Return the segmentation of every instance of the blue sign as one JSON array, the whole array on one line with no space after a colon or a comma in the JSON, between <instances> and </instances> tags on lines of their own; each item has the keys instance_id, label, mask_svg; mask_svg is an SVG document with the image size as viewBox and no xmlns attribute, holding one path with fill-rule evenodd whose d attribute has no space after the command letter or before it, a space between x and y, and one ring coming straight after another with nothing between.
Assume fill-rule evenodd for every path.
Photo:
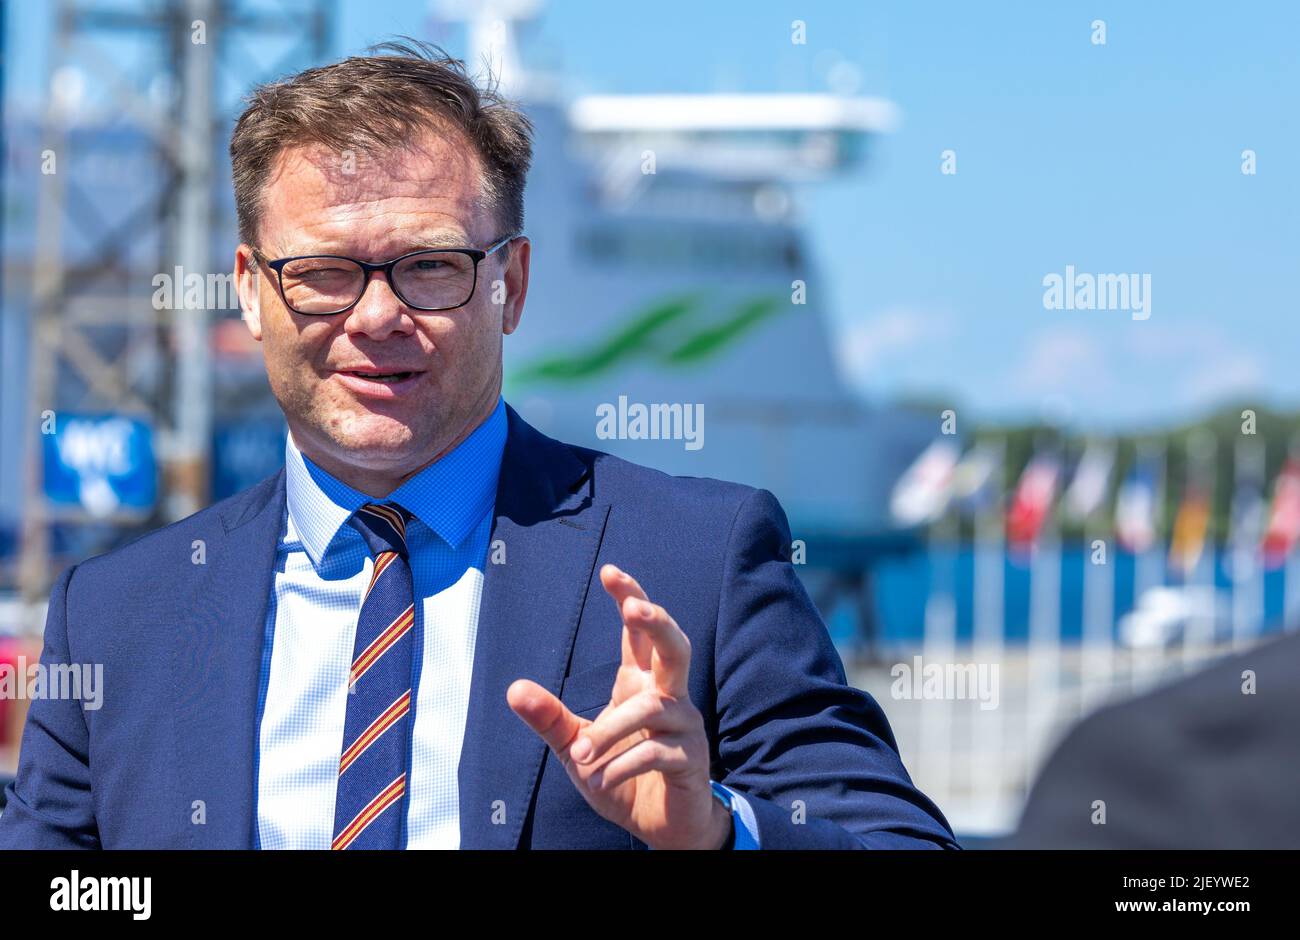
<instances>
[{"instance_id":1,"label":"blue sign","mask_svg":"<svg viewBox=\"0 0 1300 940\"><path fill-rule=\"evenodd\" d=\"M58 413L53 434L43 434L44 470L44 492L53 504L80 507L97 516L107 516L118 511L139 512L151 510L156 499L157 483L152 427L144 421L115 415L87 415Z\"/></svg>"},{"instance_id":2,"label":"blue sign","mask_svg":"<svg viewBox=\"0 0 1300 940\"><path fill-rule=\"evenodd\" d=\"M213 434L212 494L214 500L220 500L253 485L281 468L284 463L286 427L283 417L249 417L237 421L219 422Z\"/></svg>"}]
</instances>

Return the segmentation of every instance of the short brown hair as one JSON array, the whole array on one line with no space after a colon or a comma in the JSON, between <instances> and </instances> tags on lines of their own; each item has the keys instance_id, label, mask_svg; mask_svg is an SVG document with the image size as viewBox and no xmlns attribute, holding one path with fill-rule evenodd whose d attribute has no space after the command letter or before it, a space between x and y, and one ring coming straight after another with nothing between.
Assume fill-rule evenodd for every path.
<instances>
[{"instance_id":1,"label":"short brown hair","mask_svg":"<svg viewBox=\"0 0 1300 940\"><path fill-rule=\"evenodd\" d=\"M246 98L247 106L235 125L229 148L240 239L255 246L262 218L263 190L282 150L316 142L339 152L352 149L375 155L409 143L421 130L449 125L462 131L476 151L483 169L483 200L504 230L494 234L519 234L523 229L525 180L532 156L532 124L524 113L498 93L494 83L480 89L468 75L463 62L449 56L437 46L406 37L369 47L367 56L355 56L259 86Z\"/></svg>"}]
</instances>

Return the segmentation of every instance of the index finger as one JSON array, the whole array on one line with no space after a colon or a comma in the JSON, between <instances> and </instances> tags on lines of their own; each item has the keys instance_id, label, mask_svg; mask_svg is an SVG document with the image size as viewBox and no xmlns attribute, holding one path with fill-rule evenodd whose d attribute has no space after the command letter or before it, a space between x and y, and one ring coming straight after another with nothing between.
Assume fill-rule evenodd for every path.
<instances>
[{"instance_id":1,"label":"index finger","mask_svg":"<svg viewBox=\"0 0 1300 940\"><path fill-rule=\"evenodd\" d=\"M622 661L624 665L634 665L644 671L650 671L652 666L653 645L646 634L626 628L625 606L629 598L648 600L646 593L632 577L613 564L607 564L601 567L600 575L603 586L616 604L625 626L622 636Z\"/></svg>"},{"instance_id":2,"label":"index finger","mask_svg":"<svg viewBox=\"0 0 1300 940\"><path fill-rule=\"evenodd\" d=\"M690 657L690 640L669 613L661 606L650 601L634 578L612 565L606 565L601 572L606 588L619 604L625 627L624 663L632 652L639 669L653 671L657 687L678 698L687 694Z\"/></svg>"}]
</instances>

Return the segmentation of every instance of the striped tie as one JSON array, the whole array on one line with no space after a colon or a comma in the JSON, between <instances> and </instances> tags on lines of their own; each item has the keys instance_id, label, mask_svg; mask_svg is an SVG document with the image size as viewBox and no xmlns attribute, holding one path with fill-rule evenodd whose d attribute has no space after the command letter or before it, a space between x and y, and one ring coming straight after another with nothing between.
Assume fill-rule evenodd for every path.
<instances>
[{"instance_id":1,"label":"striped tie","mask_svg":"<svg viewBox=\"0 0 1300 940\"><path fill-rule=\"evenodd\" d=\"M357 510L350 522L361 531L374 557L373 574L362 601L358 619L336 796L333 849L402 849L411 718L411 693L414 647L414 598L412 574L408 563L405 530L411 513L396 504L368 503Z\"/></svg>"}]
</instances>

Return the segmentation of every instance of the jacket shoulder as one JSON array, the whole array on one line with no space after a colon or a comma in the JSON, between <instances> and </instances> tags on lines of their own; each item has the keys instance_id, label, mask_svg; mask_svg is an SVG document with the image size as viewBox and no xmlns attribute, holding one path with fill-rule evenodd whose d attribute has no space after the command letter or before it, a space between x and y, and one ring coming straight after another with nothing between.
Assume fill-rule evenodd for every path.
<instances>
[{"instance_id":1,"label":"jacket shoulder","mask_svg":"<svg viewBox=\"0 0 1300 940\"><path fill-rule=\"evenodd\" d=\"M141 534L106 552L93 556L74 565L79 579L87 575L115 575L123 571L136 572L143 566L157 565L157 558L183 550L185 557L189 557L194 539L229 531L253 516L283 489L283 467L257 483L186 517Z\"/></svg>"},{"instance_id":2,"label":"jacket shoulder","mask_svg":"<svg viewBox=\"0 0 1300 940\"><path fill-rule=\"evenodd\" d=\"M672 508L688 508L696 513L708 509L734 513L745 502L762 490L751 485L704 476L675 475L598 450L572 444L565 444L578 459L588 466L593 488L593 495L615 502L654 503Z\"/></svg>"}]
</instances>

